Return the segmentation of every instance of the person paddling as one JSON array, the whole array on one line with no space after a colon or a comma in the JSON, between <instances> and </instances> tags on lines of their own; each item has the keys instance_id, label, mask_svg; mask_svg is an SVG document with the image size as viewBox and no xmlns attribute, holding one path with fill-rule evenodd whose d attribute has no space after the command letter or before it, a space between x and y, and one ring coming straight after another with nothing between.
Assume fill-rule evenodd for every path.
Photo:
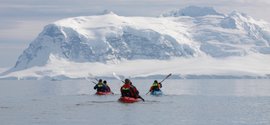
<instances>
[{"instance_id":1,"label":"person paddling","mask_svg":"<svg viewBox=\"0 0 270 125\"><path fill-rule=\"evenodd\" d=\"M121 93L122 98L123 97L127 97L138 98L138 93L139 93L135 86L131 85L131 81L129 79L125 79L124 84L120 89Z\"/></svg>"},{"instance_id":2,"label":"person paddling","mask_svg":"<svg viewBox=\"0 0 270 125\"><path fill-rule=\"evenodd\" d=\"M109 86L110 85L108 85L106 80L104 80L103 83L104 84L106 88L105 91L107 92L111 92L111 90Z\"/></svg>"},{"instance_id":3,"label":"person paddling","mask_svg":"<svg viewBox=\"0 0 270 125\"><path fill-rule=\"evenodd\" d=\"M131 83L133 82L130 82L131 87L134 93L135 93L134 96L136 98L140 98L139 93L139 92L136 87Z\"/></svg>"},{"instance_id":4,"label":"person paddling","mask_svg":"<svg viewBox=\"0 0 270 125\"><path fill-rule=\"evenodd\" d=\"M124 84L120 89L121 93L121 97L128 97L135 98L135 99L139 98L143 101L145 101L139 94L139 92L133 84L132 86L132 82L128 79L125 79Z\"/></svg>"},{"instance_id":5,"label":"person paddling","mask_svg":"<svg viewBox=\"0 0 270 125\"><path fill-rule=\"evenodd\" d=\"M97 89L97 92L106 92L106 87L107 89L106 85L103 84L102 79L99 79L98 83L94 86L94 89Z\"/></svg>"},{"instance_id":6,"label":"person paddling","mask_svg":"<svg viewBox=\"0 0 270 125\"><path fill-rule=\"evenodd\" d=\"M161 91L160 88L162 88L162 84L156 80L155 80L150 89L149 92L157 91Z\"/></svg>"}]
</instances>

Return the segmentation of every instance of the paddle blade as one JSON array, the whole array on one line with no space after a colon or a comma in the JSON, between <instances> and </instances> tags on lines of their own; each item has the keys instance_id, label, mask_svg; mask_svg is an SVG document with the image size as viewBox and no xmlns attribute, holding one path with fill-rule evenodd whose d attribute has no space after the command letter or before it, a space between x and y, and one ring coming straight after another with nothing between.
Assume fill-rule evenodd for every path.
<instances>
[{"instance_id":1,"label":"paddle blade","mask_svg":"<svg viewBox=\"0 0 270 125\"><path fill-rule=\"evenodd\" d=\"M145 100L140 96L139 97L144 103Z\"/></svg>"},{"instance_id":2,"label":"paddle blade","mask_svg":"<svg viewBox=\"0 0 270 125\"><path fill-rule=\"evenodd\" d=\"M117 79L123 82L124 84L124 81L114 72L113 71L113 76Z\"/></svg>"},{"instance_id":3,"label":"paddle blade","mask_svg":"<svg viewBox=\"0 0 270 125\"><path fill-rule=\"evenodd\" d=\"M91 78L95 78L95 76L93 74L89 73L88 72L88 77Z\"/></svg>"},{"instance_id":4,"label":"paddle blade","mask_svg":"<svg viewBox=\"0 0 270 125\"><path fill-rule=\"evenodd\" d=\"M114 72L113 71L113 76L117 79L122 81L120 77Z\"/></svg>"},{"instance_id":5,"label":"paddle blade","mask_svg":"<svg viewBox=\"0 0 270 125\"><path fill-rule=\"evenodd\" d=\"M165 77L160 83L161 83L172 75L172 73L171 73Z\"/></svg>"},{"instance_id":6,"label":"paddle blade","mask_svg":"<svg viewBox=\"0 0 270 125\"><path fill-rule=\"evenodd\" d=\"M171 72L170 74L166 76L166 79L172 75Z\"/></svg>"},{"instance_id":7,"label":"paddle blade","mask_svg":"<svg viewBox=\"0 0 270 125\"><path fill-rule=\"evenodd\" d=\"M95 77L97 76L92 75L94 74L88 73L88 77L92 79L95 79L98 83L99 80Z\"/></svg>"}]
</instances>

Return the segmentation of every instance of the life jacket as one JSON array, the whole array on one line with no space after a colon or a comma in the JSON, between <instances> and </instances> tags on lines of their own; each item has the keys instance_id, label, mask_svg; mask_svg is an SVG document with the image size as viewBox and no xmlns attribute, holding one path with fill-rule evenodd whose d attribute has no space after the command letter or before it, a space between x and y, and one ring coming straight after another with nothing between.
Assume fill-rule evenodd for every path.
<instances>
[{"instance_id":1,"label":"life jacket","mask_svg":"<svg viewBox=\"0 0 270 125\"><path fill-rule=\"evenodd\" d=\"M121 88L120 92L121 90L121 95L125 97L133 97L134 95L133 91L130 84L124 84Z\"/></svg>"},{"instance_id":2,"label":"life jacket","mask_svg":"<svg viewBox=\"0 0 270 125\"><path fill-rule=\"evenodd\" d=\"M105 91L106 88L104 84L103 83L99 83L97 84L96 84L95 88L96 88L98 92L105 92L106 90Z\"/></svg>"},{"instance_id":3,"label":"life jacket","mask_svg":"<svg viewBox=\"0 0 270 125\"><path fill-rule=\"evenodd\" d=\"M159 83L155 82L154 82L152 86L154 87L158 87L159 85Z\"/></svg>"},{"instance_id":4,"label":"life jacket","mask_svg":"<svg viewBox=\"0 0 270 125\"><path fill-rule=\"evenodd\" d=\"M121 87L121 91L130 91L131 87L130 84L126 84Z\"/></svg>"},{"instance_id":5,"label":"life jacket","mask_svg":"<svg viewBox=\"0 0 270 125\"><path fill-rule=\"evenodd\" d=\"M160 88L160 84L156 82L154 82L151 87L150 91L156 90L157 92Z\"/></svg>"},{"instance_id":6,"label":"life jacket","mask_svg":"<svg viewBox=\"0 0 270 125\"><path fill-rule=\"evenodd\" d=\"M104 84L102 83L98 83L97 86L99 88L104 87Z\"/></svg>"}]
</instances>

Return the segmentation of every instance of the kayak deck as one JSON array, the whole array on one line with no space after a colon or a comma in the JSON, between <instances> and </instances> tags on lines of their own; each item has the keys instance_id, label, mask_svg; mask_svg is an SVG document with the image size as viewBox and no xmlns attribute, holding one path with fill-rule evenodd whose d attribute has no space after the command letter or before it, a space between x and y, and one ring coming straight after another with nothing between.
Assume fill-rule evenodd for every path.
<instances>
[{"instance_id":1,"label":"kayak deck","mask_svg":"<svg viewBox=\"0 0 270 125\"><path fill-rule=\"evenodd\" d=\"M112 94L112 92L96 92L96 95L108 95Z\"/></svg>"},{"instance_id":2,"label":"kayak deck","mask_svg":"<svg viewBox=\"0 0 270 125\"><path fill-rule=\"evenodd\" d=\"M140 101L139 100L139 98L125 97L120 97L119 100L120 102L125 103L132 103Z\"/></svg>"},{"instance_id":3,"label":"kayak deck","mask_svg":"<svg viewBox=\"0 0 270 125\"><path fill-rule=\"evenodd\" d=\"M152 91L151 94L151 95L158 96L164 95L162 94L164 93L160 90L156 91Z\"/></svg>"}]
</instances>

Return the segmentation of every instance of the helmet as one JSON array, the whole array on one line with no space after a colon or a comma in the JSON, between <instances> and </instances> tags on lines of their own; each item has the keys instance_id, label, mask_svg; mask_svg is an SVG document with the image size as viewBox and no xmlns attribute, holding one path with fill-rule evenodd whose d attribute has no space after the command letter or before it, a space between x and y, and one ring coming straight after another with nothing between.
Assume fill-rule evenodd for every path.
<instances>
[{"instance_id":1,"label":"helmet","mask_svg":"<svg viewBox=\"0 0 270 125\"><path fill-rule=\"evenodd\" d=\"M158 83L158 81L156 80L154 80L154 83Z\"/></svg>"},{"instance_id":2,"label":"helmet","mask_svg":"<svg viewBox=\"0 0 270 125\"><path fill-rule=\"evenodd\" d=\"M100 78L98 82L102 82L102 78L101 80Z\"/></svg>"},{"instance_id":3,"label":"helmet","mask_svg":"<svg viewBox=\"0 0 270 125\"><path fill-rule=\"evenodd\" d=\"M129 79L125 79L125 84L130 83L130 80Z\"/></svg>"},{"instance_id":4,"label":"helmet","mask_svg":"<svg viewBox=\"0 0 270 125\"><path fill-rule=\"evenodd\" d=\"M105 80L102 82L105 84L107 84L107 81Z\"/></svg>"}]
</instances>

